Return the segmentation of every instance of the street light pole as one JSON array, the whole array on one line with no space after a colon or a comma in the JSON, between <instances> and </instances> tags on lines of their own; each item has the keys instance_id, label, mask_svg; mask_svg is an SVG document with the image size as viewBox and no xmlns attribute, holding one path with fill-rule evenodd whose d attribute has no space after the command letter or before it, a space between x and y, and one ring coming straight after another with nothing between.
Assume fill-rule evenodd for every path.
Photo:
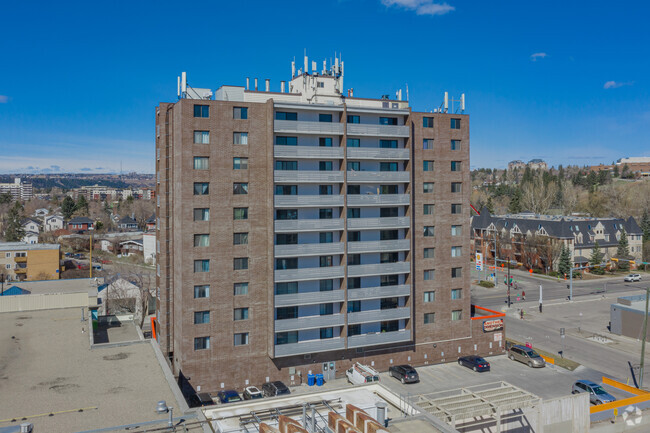
<instances>
[{"instance_id":1,"label":"street light pole","mask_svg":"<svg viewBox=\"0 0 650 433\"><path fill-rule=\"evenodd\" d=\"M509 309L511 305L510 286L511 288L510 277L510 257L508 257L508 275L507 279L508 293L508 307Z\"/></svg>"},{"instance_id":2,"label":"street light pole","mask_svg":"<svg viewBox=\"0 0 650 433\"><path fill-rule=\"evenodd\" d=\"M650 292L650 287L646 287L646 294L645 311L643 327L643 336L641 348L640 373L639 384L639 388L643 388L644 368L645 348L647 332L648 313Z\"/></svg>"}]
</instances>

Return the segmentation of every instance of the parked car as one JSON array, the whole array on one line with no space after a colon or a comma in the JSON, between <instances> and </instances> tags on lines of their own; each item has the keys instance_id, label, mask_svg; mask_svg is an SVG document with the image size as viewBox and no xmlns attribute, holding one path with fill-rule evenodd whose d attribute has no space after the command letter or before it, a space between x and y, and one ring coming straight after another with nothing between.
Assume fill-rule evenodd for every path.
<instances>
[{"instance_id":1,"label":"parked car","mask_svg":"<svg viewBox=\"0 0 650 433\"><path fill-rule=\"evenodd\" d=\"M192 396L188 402L190 407L196 407L207 406L215 404L210 394L208 393L197 393Z\"/></svg>"},{"instance_id":2,"label":"parked car","mask_svg":"<svg viewBox=\"0 0 650 433\"><path fill-rule=\"evenodd\" d=\"M262 385L262 391L264 396L271 397L281 395L290 394L290 390L285 384L280 381L275 381L273 382L268 382Z\"/></svg>"},{"instance_id":3,"label":"parked car","mask_svg":"<svg viewBox=\"0 0 650 433\"><path fill-rule=\"evenodd\" d=\"M253 386L248 386L250 387L246 387L243 393L243 397L245 400L260 399L264 397L264 394L257 387Z\"/></svg>"},{"instance_id":4,"label":"parked car","mask_svg":"<svg viewBox=\"0 0 650 433\"><path fill-rule=\"evenodd\" d=\"M221 403L229 403L238 402L242 401L242 399L236 390L225 390L223 391L219 391L217 395L217 397Z\"/></svg>"},{"instance_id":5,"label":"parked car","mask_svg":"<svg viewBox=\"0 0 650 433\"><path fill-rule=\"evenodd\" d=\"M641 281L641 275L639 274L630 274L625 277L624 276L624 281L627 282L636 282Z\"/></svg>"},{"instance_id":6,"label":"parked car","mask_svg":"<svg viewBox=\"0 0 650 433\"><path fill-rule=\"evenodd\" d=\"M479 356L472 355L466 356L458 358L458 364L474 370L475 372L490 371L490 364L483 358Z\"/></svg>"},{"instance_id":7,"label":"parked car","mask_svg":"<svg viewBox=\"0 0 650 433\"><path fill-rule=\"evenodd\" d=\"M573 384L572 390L572 394L583 393L589 393L590 397L590 402L597 405L611 402L616 401L616 398L604 390L601 385L591 381L585 380L579 380Z\"/></svg>"},{"instance_id":8,"label":"parked car","mask_svg":"<svg viewBox=\"0 0 650 433\"><path fill-rule=\"evenodd\" d=\"M402 384L419 382L419 376L416 370L412 366L408 365L400 365L396 366L391 366L389 369L389 375L394 378L400 380Z\"/></svg>"},{"instance_id":9,"label":"parked car","mask_svg":"<svg viewBox=\"0 0 650 433\"><path fill-rule=\"evenodd\" d=\"M540 368L545 366L545 360L536 352L531 348L519 345L515 345L510 348L508 357L512 360L515 360L523 363L527 365L532 368Z\"/></svg>"}]
</instances>

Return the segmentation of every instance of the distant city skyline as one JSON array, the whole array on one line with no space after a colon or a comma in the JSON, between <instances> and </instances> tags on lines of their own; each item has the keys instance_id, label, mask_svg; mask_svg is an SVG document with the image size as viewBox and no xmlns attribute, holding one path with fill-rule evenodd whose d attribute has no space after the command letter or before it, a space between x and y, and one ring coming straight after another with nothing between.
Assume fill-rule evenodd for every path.
<instances>
[{"instance_id":1,"label":"distant city skyline","mask_svg":"<svg viewBox=\"0 0 650 433\"><path fill-rule=\"evenodd\" d=\"M205 24L178 19L179 8L176 2L139 3L107 7L79 2L29 4L14 1L3 9L5 19L0 30L6 67L0 69L0 173L106 173L125 172L154 173L154 114L150 108L159 102L176 100L176 76L187 70L190 85L215 89L222 85L244 85L246 77L271 80L271 90L279 91L279 82L290 77L290 62L296 57L299 67L303 50L318 64L342 51L346 66L345 89L354 88L355 97L376 98L408 88L412 109L427 112L440 106L445 90L454 98L466 93L468 113L471 117L471 168L505 168L510 160L544 159L550 166L608 164L623 157L650 156L650 57L647 52L650 40L644 20L650 13L650 5L642 1L618 8L605 1L502 4L476 1L392 0L341 0L328 3L283 2L281 7L269 2L187 2L185 8L205 18Z\"/></svg>"}]
</instances>

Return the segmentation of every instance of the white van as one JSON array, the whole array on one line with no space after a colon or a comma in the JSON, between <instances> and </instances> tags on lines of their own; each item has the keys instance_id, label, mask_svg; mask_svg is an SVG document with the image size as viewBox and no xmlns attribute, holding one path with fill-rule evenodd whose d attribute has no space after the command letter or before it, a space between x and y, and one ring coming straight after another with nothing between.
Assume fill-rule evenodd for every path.
<instances>
[{"instance_id":1,"label":"white van","mask_svg":"<svg viewBox=\"0 0 650 433\"><path fill-rule=\"evenodd\" d=\"M346 375L348 380L351 384L362 384L376 382L380 382L379 373L373 368L369 366L364 365L357 362L353 366L353 367L346 371Z\"/></svg>"}]
</instances>

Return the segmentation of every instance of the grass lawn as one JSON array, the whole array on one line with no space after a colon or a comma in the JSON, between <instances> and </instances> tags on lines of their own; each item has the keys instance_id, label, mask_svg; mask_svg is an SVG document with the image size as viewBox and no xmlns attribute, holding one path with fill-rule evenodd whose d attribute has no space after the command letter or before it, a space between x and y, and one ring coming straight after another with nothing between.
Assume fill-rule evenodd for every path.
<instances>
[{"instance_id":1,"label":"grass lawn","mask_svg":"<svg viewBox=\"0 0 650 433\"><path fill-rule=\"evenodd\" d=\"M556 354L551 353L540 349L533 346L533 348L536 352L545 357L552 358L554 361L554 365L564 368L570 371L574 371L580 364L567 358L563 358ZM515 340L510 339L506 339L507 343L514 345L520 345L525 346L525 343L519 342Z\"/></svg>"}]
</instances>

